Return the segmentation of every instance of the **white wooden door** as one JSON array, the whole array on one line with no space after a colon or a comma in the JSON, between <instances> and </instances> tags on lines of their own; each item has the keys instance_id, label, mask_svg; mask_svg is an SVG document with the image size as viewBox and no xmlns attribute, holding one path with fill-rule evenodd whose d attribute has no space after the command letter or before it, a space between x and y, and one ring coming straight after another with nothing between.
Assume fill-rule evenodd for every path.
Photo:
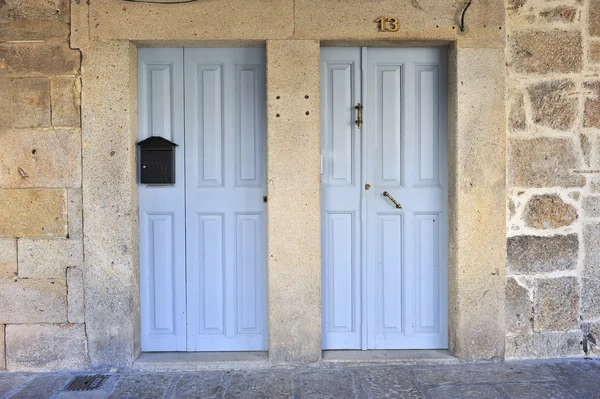
<instances>
[{"instance_id":1,"label":"white wooden door","mask_svg":"<svg viewBox=\"0 0 600 399\"><path fill-rule=\"evenodd\" d=\"M140 139L155 135L162 135L178 144L176 156L176 184L172 186L140 186L140 216L142 316L142 351L206 351L265 350L267 346L266 288L265 83L265 49L139 49Z\"/></svg>"},{"instance_id":2,"label":"white wooden door","mask_svg":"<svg viewBox=\"0 0 600 399\"><path fill-rule=\"evenodd\" d=\"M427 349L447 347L447 193L446 53L443 49L392 48L324 48L322 52L322 149L324 162L322 179L323 281L323 349ZM356 126L356 103L362 103L362 129ZM403 207L398 209L392 199ZM336 71L347 70L347 75Z\"/></svg>"}]
</instances>

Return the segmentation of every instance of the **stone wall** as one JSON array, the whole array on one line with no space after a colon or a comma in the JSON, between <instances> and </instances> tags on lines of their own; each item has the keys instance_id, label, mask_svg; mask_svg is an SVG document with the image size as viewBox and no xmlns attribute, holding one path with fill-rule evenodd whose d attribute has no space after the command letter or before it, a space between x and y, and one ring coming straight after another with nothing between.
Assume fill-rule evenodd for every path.
<instances>
[{"instance_id":1,"label":"stone wall","mask_svg":"<svg viewBox=\"0 0 600 399\"><path fill-rule=\"evenodd\" d=\"M0 5L0 369L24 370L78 369L87 367L87 348L85 332L83 280L81 130L80 125L80 53L68 46L70 13L68 0L1 0Z\"/></svg>"},{"instance_id":2,"label":"stone wall","mask_svg":"<svg viewBox=\"0 0 600 399\"><path fill-rule=\"evenodd\" d=\"M508 141L507 158L508 210L507 215L506 358L529 358L579 356L599 350L590 341L600 341L600 0L507 0L507 114Z\"/></svg>"}]
</instances>

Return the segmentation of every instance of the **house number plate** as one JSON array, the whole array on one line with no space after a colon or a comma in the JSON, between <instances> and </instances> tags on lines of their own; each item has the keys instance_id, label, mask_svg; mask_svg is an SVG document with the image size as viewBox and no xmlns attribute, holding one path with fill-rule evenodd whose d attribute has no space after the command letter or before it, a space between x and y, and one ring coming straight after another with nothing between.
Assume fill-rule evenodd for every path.
<instances>
[{"instance_id":1,"label":"house number plate","mask_svg":"<svg viewBox=\"0 0 600 399\"><path fill-rule=\"evenodd\" d=\"M400 24L397 18L391 17L392 18L385 17L381 17L377 19L374 22L378 24L378 30L381 32L395 32L399 31L400 27Z\"/></svg>"}]
</instances>

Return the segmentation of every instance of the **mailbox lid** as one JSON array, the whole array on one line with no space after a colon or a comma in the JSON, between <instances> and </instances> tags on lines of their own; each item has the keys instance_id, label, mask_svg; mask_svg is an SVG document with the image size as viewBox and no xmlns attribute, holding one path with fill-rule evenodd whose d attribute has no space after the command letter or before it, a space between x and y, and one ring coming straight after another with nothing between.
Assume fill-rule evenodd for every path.
<instances>
[{"instance_id":1,"label":"mailbox lid","mask_svg":"<svg viewBox=\"0 0 600 399\"><path fill-rule=\"evenodd\" d=\"M148 150L161 151L170 151L174 149L178 145L162 137L158 136L152 136L136 144L140 147L142 151Z\"/></svg>"}]
</instances>

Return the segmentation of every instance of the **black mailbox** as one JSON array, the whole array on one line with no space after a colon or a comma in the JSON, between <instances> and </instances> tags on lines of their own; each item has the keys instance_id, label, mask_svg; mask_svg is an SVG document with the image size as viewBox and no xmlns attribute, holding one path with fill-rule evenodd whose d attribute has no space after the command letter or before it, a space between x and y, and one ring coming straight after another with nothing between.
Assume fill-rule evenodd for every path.
<instances>
[{"instance_id":1,"label":"black mailbox","mask_svg":"<svg viewBox=\"0 0 600 399\"><path fill-rule=\"evenodd\" d=\"M162 137L156 136L152 136L138 143L141 150L140 162L141 166L140 178L142 184L175 185L175 150L176 144Z\"/></svg>"}]
</instances>

